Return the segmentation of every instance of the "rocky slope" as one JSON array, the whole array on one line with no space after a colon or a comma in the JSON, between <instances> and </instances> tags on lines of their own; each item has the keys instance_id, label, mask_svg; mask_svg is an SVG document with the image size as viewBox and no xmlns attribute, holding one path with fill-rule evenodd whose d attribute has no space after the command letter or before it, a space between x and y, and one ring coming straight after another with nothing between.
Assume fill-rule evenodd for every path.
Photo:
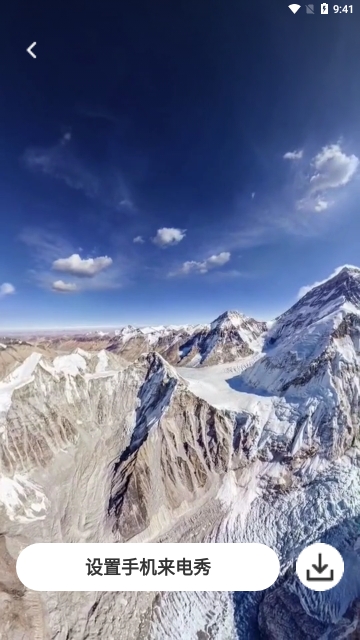
<instances>
[{"instance_id":1,"label":"rocky slope","mask_svg":"<svg viewBox=\"0 0 360 640\"><path fill-rule=\"evenodd\" d=\"M19 363L6 366L0 388L0 598L1 640L210 640L295 640L348 638L357 633L360 563L359 341L360 291L358 271L347 271L309 293L274 324L260 353L263 328L237 314L226 313L211 325L187 335L192 347L181 362L193 365L197 355L209 366L174 367L158 353L147 350L132 363L109 348L93 354L79 349L70 354L56 354L43 348L22 354ZM55 542L200 541L257 541L270 545L281 558L282 573L276 585L265 593L186 592L152 593L43 593L29 592L17 580L13 565L18 553L27 543L50 540ZM303 547L320 540L335 545L345 557L345 576L336 589L321 593L309 592L294 576L294 563Z\"/></svg>"}]
</instances>

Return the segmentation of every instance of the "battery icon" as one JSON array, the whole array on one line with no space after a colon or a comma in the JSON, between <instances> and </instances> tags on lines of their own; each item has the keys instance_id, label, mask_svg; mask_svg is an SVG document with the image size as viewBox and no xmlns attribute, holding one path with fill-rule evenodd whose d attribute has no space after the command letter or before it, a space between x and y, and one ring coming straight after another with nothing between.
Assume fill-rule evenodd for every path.
<instances>
[{"instance_id":1,"label":"battery icon","mask_svg":"<svg viewBox=\"0 0 360 640\"><path fill-rule=\"evenodd\" d=\"M321 6L321 14L328 14L328 8L329 8L327 3L322 3Z\"/></svg>"}]
</instances>

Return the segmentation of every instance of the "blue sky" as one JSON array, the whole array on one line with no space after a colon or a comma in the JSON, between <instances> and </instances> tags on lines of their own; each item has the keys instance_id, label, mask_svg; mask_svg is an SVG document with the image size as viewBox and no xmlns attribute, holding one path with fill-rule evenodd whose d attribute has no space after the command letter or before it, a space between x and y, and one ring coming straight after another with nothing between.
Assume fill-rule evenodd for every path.
<instances>
[{"instance_id":1,"label":"blue sky","mask_svg":"<svg viewBox=\"0 0 360 640\"><path fill-rule=\"evenodd\" d=\"M319 2L314 16L306 15L304 7L294 17L285 3L205 2L131 2L127 6L107 0L87 6L39 3L27 7L10 4L2 17L1 40L7 62L1 69L0 146L0 327L4 329L158 324L209 321L228 308L269 320L292 304L302 287L323 279L344 263L359 265L360 123L360 83L357 67L360 54L358 35L360 11L349 14L321 16ZM35 40L36 61L25 50Z\"/></svg>"}]
</instances>

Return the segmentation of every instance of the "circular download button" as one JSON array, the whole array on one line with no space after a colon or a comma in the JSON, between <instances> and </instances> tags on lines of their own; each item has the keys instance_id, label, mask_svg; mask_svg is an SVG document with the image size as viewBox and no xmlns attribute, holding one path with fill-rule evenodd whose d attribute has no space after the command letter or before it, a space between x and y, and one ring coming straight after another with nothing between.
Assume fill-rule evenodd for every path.
<instances>
[{"instance_id":1,"label":"circular download button","mask_svg":"<svg viewBox=\"0 0 360 640\"><path fill-rule=\"evenodd\" d=\"M302 550L296 564L296 570L298 577L303 584L311 590L320 591L325 591L331 589L340 582L344 572L344 563L341 555L333 546L323 543L316 543Z\"/></svg>"}]
</instances>

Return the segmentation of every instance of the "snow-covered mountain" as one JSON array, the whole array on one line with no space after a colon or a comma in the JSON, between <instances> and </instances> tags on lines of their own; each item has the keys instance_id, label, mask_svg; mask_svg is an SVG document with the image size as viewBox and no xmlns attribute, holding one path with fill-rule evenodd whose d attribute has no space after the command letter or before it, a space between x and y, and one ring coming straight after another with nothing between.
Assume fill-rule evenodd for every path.
<instances>
[{"instance_id":1,"label":"snow-covered mountain","mask_svg":"<svg viewBox=\"0 0 360 640\"><path fill-rule=\"evenodd\" d=\"M261 349L262 343L261 339L266 329L266 323L248 317L236 311L227 311L209 324L201 325L168 326L137 328L130 326L120 329L110 342L108 349L115 352L132 361L142 354L155 350L164 357L172 364L186 366L199 366L232 361L251 354Z\"/></svg>"},{"instance_id":2,"label":"snow-covered mountain","mask_svg":"<svg viewBox=\"0 0 360 640\"><path fill-rule=\"evenodd\" d=\"M360 317L360 271L349 269L309 292L271 326L264 341L264 326L235 312L227 312L207 327L158 328L154 331L125 328L97 353L79 348L71 353L60 353L53 347L16 345L9 361L9 348L0 351L1 376L0 393L0 600L1 640L199 640L326 640L356 637L360 591L360 477L359 414L360 363L359 343ZM145 541L262 542L275 549L281 561L281 576L276 585L264 593L189 592L135 593L29 592L16 578L15 561L20 549L32 542L110 542ZM320 540L337 546L345 560L345 575L338 588L323 593L309 592L294 576L294 564L303 547ZM170 349L177 368L156 351ZM185 343L189 349L180 358L175 356ZM120 350L134 340L132 353ZM145 344L145 352L133 359Z\"/></svg>"},{"instance_id":3,"label":"snow-covered mountain","mask_svg":"<svg viewBox=\"0 0 360 640\"><path fill-rule=\"evenodd\" d=\"M269 345L274 345L279 339L283 339L291 335L294 331L298 332L317 323L322 323L324 330L326 319L333 321L347 313L359 313L360 303L360 269L353 267L344 267L337 275L312 289L287 311L278 318L269 331L268 340Z\"/></svg>"},{"instance_id":4,"label":"snow-covered mountain","mask_svg":"<svg viewBox=\"0 0 360 640\"><path fill-rule=\"evenodd\" d=\"M179 352L183 344L187 342L192 335L198 331L205 330L206 325L188 325L180 326L171 325L167 326L145 327L137 328L130 326L125 327L117 331L115 336L110 340L107 349L122 356L132 362L142 354L156 351L164 356L170 362L176 364L179 359Z\"/></svg>"},{"instance_id":5,"label":"snow-covered mountain","mask_svg":"<svg viewBox=\"0 0 360 640\"><path fill-rule=\"evenodd\" d=\"M342 453L357 437L359 426L359 415L360 368L360 270L344 268L337 276L310 291L283 315L279 317L268 333L264 355L245 371L242 382L258 390L262 389L293 402L298 407L302 447L313 448L315 440L321 452L326 455Z\"/></svg>"},{"instance_id":6,"label":"snow-covered mountain","mask_svg":"<svg viewBox=\"0 0 360 640\"><path fill-rule=\"evenodd\" d=\"M261 338L266 330L266 323L255 320L236 311L227 311L216 319L208 326L201 328L193 333L189 339L179 347L179 357L177 362L183 366L196 366L230 362L252 354L256 351L261 350L262 343Z\"/></svg>"},{"instance_id":7,"label":"snow-covered mountain","mask_svg":"<svg viewBox=\"0 0 360 640\"><path fill-rule=\"evenodd\" d=\"M120 355L130 362L134 362L142 354L156 351L172 364L176 365L197 366L233 361L261 350L264 335L267 328L266 323L246 316L236 311L227 311L209 324L156 326L136 327L130 325L110 331L97 331L38 338L35 343L44 345L48 348L69 352L79 346L88 351L97 351L103 348Z\"/></svg>"}]
</instances>

